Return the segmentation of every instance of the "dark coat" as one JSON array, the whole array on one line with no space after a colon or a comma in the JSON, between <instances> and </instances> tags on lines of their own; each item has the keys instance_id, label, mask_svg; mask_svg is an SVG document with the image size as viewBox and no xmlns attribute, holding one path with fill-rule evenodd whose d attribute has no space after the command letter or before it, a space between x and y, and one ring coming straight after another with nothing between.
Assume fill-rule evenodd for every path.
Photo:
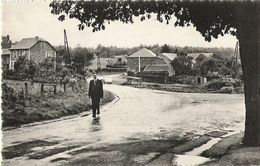
<instances>
[{"instance_id":1,"label":"dark coat","mask_svg":"<svg viewBox=\"0 0 260 166\"><path fill-rule=\"evenodd\" d=\"M91 80L89 86L89 91L88 93L89 97L97 99L103 98L103 84L101 80L97 79L96 83L95 85L94 80Z\"/></svg>"}]
</instances>

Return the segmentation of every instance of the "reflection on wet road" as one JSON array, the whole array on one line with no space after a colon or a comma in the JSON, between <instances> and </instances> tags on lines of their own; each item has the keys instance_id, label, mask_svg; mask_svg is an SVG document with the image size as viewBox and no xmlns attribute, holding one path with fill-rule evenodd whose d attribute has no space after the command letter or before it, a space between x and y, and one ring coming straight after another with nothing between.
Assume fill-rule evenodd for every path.
<instances>
[{"instance_id":1,"label":"reflection on wet road","mask_svg":"<svg viewBox=\"0 0 260 166\"><path fill-rule=\"evenodd\" d=\"M168 138L176 136L180 137L189 133L198 134L204 134L211 131L220 130L227 128L236 128L243 129L244 119L244 104L242 95L208 94L192 94L165 92L114 85L105 85L104 88L116 94L121 98L118 102L106 105L102 108L100 117L94 119L90 116L79 117L62 121L6 131L3 132L3 147L8 147L17 144L35 140L42 140L50 142L58 142L58 144L43 147L38 153L43 153L47 156L40 160L28 159L28 155L22 155L24 157L5 160L4 165L11 165L18 162L26 165L33 165L36 163L50 164L50 160L56 157L65 156L75 148L98 147L107 144L127 142L131 140L146 140ZM63 149L55 153L50 155L47 150L53 148L58 148ZM37 153L37 148L33 151L27 153ZM62 147L72 147L68 149L60 148Z\"/></svg>"},{"instance_id":2,"label":"reflection on wet road","mask_svg":"<svg viewBox=\"0 0 260 166\"><path fill-rule=\"evenodd\" d=\"M90 131L90 132L94 132L102 130L102 124L100 122L100 117L96 117L98 118L93 118L92 122L90 126L91 126Z\"/></svg>"}]
</instances>

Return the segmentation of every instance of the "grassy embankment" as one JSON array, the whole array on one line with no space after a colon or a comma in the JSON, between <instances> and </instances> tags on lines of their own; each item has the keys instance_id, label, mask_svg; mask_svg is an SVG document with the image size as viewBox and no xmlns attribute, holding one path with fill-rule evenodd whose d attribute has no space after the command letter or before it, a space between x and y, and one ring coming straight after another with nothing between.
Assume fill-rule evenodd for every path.
<instances>
[{"instance_id":1,"label":"grassy embankment","mask_svg":"<svg viewBox=\"0 0 260 166\"><path fill-rule=\"evenodd\" d=\"M85 82L77 94L73 92L69 86L66 93L63 92L62 87L58 85L57 90L57 94L55 95L46 88L46 92L42 96L40 93L40 85L36 84L32 87L29 83L29 95L24 98L22 94L21 89L25 83L21 81L11 81L5 82L8 87L6 91L5 88L7 87L2 87L3 92L2 99L2 113L3 127L18 126L22 124L26 124L38 121L56 119L65 116L77 114L82 112L91 110L91 100L87 94L87 85ZM114 94L113 94L105 90L104 94L104 98L101 102L101 105L111 102L114 98Z\"/></svg>"}]
</instances>

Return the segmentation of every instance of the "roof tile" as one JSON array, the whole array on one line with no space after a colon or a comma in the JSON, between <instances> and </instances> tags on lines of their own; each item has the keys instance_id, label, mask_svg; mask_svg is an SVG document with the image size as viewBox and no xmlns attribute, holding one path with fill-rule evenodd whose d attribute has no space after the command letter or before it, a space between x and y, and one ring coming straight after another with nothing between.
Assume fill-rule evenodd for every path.
<instances>
[{"instance_id":1,"label":"roof tile","mask_svg":"<svg viewBox=\"0 0 260 166\"><path fill-rule=\"evenodd\" d=\"M147 48L143 48L138 51L128 56L129 58L134 57L157 57L157 55L150 50L146 49Z\"/></svg>"},{"instance_id":2,"label":"roof tile","mask_svg":"<svg viewBox=\"0 0 260 166\"><path fill-rule=\"evenodd\" d=\"M10 48L10 50L23 49L29 49L39 41L45 41L45 42L47 41L43 39L38 37L34 37L36 38L25 38L20 41Z\"/></svg>"}]
</instances>

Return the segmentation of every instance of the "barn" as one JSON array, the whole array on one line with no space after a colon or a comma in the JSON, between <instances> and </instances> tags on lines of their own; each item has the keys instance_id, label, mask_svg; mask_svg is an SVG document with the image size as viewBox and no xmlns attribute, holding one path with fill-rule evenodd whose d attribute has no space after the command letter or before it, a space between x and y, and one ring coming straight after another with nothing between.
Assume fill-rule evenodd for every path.
<instances>
[{"instance_id":1,"label":"barn","mask_svg":"<svg viewBox=\"0 0 260 166\"><path fill-rule=\"evenodd\" d=\"M127 71L135 74L139 73L142 78L146 81L157 82L167 82L171 76L175 75L175 72L171 64L171 61L178 55L169 53L164 53L156 54L150 50L145 48L143 48L138 51L132 54L127 57Z\"/></svg>"},{"instance_id":2,"label":"barn","mask_svg":"<svg viewBox=\"0 0 260 166\"><path fill-rule=\"evenodd\" d=\"M127 70L128 72L132 72L136 74L137 73L142 71L146 66L154 64L163 64L164 62L163 60L158 58L156 54L152 52L152 51L145 48L143 48L132 54L127 57Z\"/></svg>"}]
</instances>

